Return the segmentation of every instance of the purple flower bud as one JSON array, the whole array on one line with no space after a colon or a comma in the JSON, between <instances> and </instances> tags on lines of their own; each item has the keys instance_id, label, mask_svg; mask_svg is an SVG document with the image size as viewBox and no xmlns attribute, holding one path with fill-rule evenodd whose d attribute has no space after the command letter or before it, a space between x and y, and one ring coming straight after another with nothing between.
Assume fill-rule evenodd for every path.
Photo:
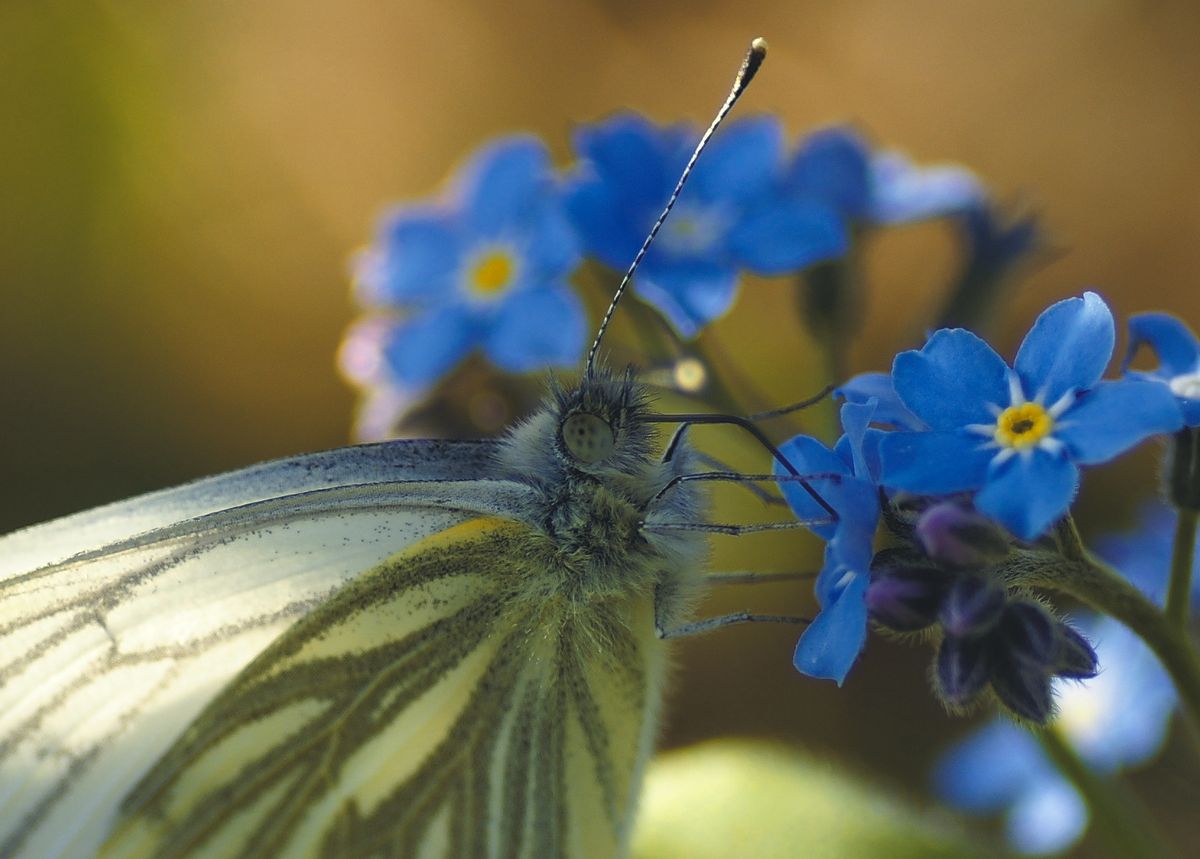
<instances>
[{"instance_id":1,"label":"purple flower bud","mask_svg":"<svg viewBox=\"0 0 1200 859\"><path fill-rule=\"evenodd\" d=\"M1009 553L1009 541L1005 533L988 519L953 502L942 502L925 510L917 522L915 530L917 538L927 555L932 559L953 568L966 569L979 569L1002 560Z\"/></svg>"},{"instance_id":2,"label":"purple flower bud","mask_svg":"<svg viewBox=\"0 0 1200 859\"><path fill-rule=\"evenodd\" d=\"M1003 705L1021 718L1044 725L1052 713L1053 706L1049 673L1037 665L1019 658L1014 658L1011 653L993 654L991 678L992 688Z\"/></svg>"},{"instance_id":3,"label":"purple flower bud","mask_svg":"<svg viewBox=\"0 0 1200 859\"><path fill-rule=\"evenodd\" d=\"M1006 608L1000 626L998 647L1010 658L1027 664L1045 673L1052 670L1058 658L1061 638L1059 634L1060 623L1042 606L1033 602L1022 601L1009 604Z\"/></svg>"},{"instance_id":4,"label":"purple flower bud","mask_svg":"<svg viewBox=\"0 0 1200 859\"><path fill-rule=\"evenodd\" d=\"M943 571L932 567L904 551L885 550L877 555L872 570L872 578L866 594L866 602L871 619L885 627L898 632L913 632L926 628L934 623L949 583L949 576Z\"/></svg>"},{"instance_id":5,"label":"purple flower bud","mask_svg":"<svg viewBox=\"0 0 1200 859\"><path fill-rule=\"evenodd\" d=\"M936 678L939 692L943 700L949 707L957 709L966 706L984 689L989 677L989 657L986 642L981 639L964 639L948 636L941 642L936 661Z\"/></svg>"},{"instance_id":6,"label":"purple flower bud","mask_svg":"<svg viewBox=\"0 0 1200 859\"><path fill-rule=\"evenodd\" d=\"M1055 675L1073 679L1090 679L1098 673L1098 659L1094 649L1084 636L1066 624L1060 623L1057 628L1059 640L1059 647L1053 670Z\"/></svg>"},{"instance_id":7,"label":"purple flower bud","mask_svg":"<svg viewBox=\"0 0 1200 859\"><path fill-rule=\"evenodd\" d=\"M994 628L1004 612L1007 598L1003 588L980 576L961 576L956 578L941 606L939 617L947 635L961 638L982 636Z\"/></svg>"}]
</instances>

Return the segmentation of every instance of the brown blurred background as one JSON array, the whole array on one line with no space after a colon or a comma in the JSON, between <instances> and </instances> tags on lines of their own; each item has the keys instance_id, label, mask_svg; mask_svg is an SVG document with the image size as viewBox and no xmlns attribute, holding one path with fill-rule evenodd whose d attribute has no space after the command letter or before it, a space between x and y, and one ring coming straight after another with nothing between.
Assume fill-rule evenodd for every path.
<instances>
[{"instance_id":1,"label":"brown blurred background","mask_svg":"<svg viewBox=\"0 0 1200 859\"><path fill-rule=\"evenodd\" d=\"M540 133L565 161L571 125L628 106L662 120L707 121L752 35L766 35L773 53L741 110L776 112L794 134L827 121L854 119L880 143L904 148L920 161L961 161L976 170L1001 199L1034 208L1060 255L1022 282L995 325L997 346L1009 354L1037 312L1050 301L1094 286L1120 313L1168 307L1200 327L1200 6L1189 2L816 2L408 2L56 2L0 4L0 290L0 532L127 495L276 456L346 443L355 394L337 375L333 354L353 311L346 263L388 201L425 195L487 136L522 129ZM790 669L793 629L731 630L685 644L665 741L673 746L722 733L786 736L922 800L929 758L966 724L945 718L926 690L924 650L874 641L844 689L799 678ZM881 368L921 330L955 264L945 227L931 225L891 231L874 244L866 335L854 348L854 370ZM824 384L802 331L779 322L794 315L787 291L766 283L744 293L735 313L713 333L778 404L798 399ZM1080 504L1085 529L1126 521L1154 484L1153 450L1088 477ZM762 549L721 549L720 565L812 568L817 543L796 539L793 558ZM1151 803L1181 806L1179 772L1168 765L1136 779ZM740 608L746 600L810 609L794 588L722 597L708 608Z\"/></svg>"}]
</instances>

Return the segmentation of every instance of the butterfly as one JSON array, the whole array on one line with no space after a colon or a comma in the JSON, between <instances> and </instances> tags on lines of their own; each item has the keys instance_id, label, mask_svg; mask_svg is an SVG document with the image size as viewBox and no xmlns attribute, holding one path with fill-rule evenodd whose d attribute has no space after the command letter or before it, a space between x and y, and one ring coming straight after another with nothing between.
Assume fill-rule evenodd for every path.
<instances>
[{"instance_id":1,"label":"butterfly","mask_svg":"<svg viewBox=\"0 0 1200 859\"><path fill-rule=\"evenodd\" d=\"M626 851L641 775L653 745L671 632L708 627L687 622L703 583L705 497L695 455L682 432L660 453L647 391L630 373L616 375L595 367L597 349L619 297L670 207L669 203L612 300L577 385L552 388L545 407L497 441L389 441L283 459L122 502L14 533L0 540L0 857L610 857ZM760 64L766 46L756 42L722 111L702 140L670 203L710 134Z\"/></svg>"}]
</instances>

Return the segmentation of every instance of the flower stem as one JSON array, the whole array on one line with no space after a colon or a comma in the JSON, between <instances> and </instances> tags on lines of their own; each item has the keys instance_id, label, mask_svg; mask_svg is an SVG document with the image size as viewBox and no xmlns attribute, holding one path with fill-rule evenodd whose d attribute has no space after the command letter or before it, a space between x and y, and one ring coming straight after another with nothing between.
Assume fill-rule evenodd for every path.
<instances>
[{"instance_id":1,"label":"flower stem","mask_svg":"<svg viewBox=\"0 0 1200 859\"><path fill-rule=\"evenodd\" d=\"M1188 622L1192 584L1197 525L1200 518L1200 511L1182 508L1177 511L1178 516L1176 524L1168 594L1166 600L1165 614L1169 623L1178 630L1184 630Z\"/></svg>"},{"instance_id":2,"label":"flower stem","mask_svg":"<svg viewBox=\"0 0 1200 859\"><path fill-rule=\"evenodd\" d=\"M1162 859L1174 855L1166 846L1162 838L1154 828L1146 811L1133 794L1118 782L1097 775L1079 756L1057 726L1052 725L1035 733L1046 755L1073 784L1085 799L1089 807L1092 821L1100 834L1098 840L1105 852L1117 859Z\"/></svg>"}]
</instances>

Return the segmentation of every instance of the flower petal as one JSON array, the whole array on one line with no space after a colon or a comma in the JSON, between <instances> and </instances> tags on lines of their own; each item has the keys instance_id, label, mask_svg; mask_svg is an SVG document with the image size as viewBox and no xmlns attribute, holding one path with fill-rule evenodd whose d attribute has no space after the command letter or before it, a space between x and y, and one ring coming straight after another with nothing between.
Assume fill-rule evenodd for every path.
<instances>
[{"instance_id":1,"label":"flower petal","mask_svg":"<svg viewBox=\"0 0 1200 859\"><path fill-rule=\"evenodd\" d=\"M1171 376L1194 372L1200 369L1200 343L1186 324L1171 314L1154 312L1133 315L1128 319L1129 341L1126 362L1126 366L1141 344L1149 345L1161 362L1161 369Z\"/></svg>"},{"instance_id":2,"label":"flower petal","mask_svg":"<svg viewBox=\"0 0 1200 859\"><path fill-rule=\"evenodd\" d=\"M869 216L877 224L897 224L927 219L965 210L979 204L986 195L978 179L966 168L950 165L927 167L916 166L904 155L895 151L881 153L872 157L870 165L872 194Z\"/></svg>"},{"instance_id":3,"label":"flower petal","mask_svg":"<svg viewBox=\"0 0 1200 859\"><path fill-rule=\"evenodd\" d=\"M492 362L502 369L514 372L523 372L551 365L571 365L577 363L581 357L586 335L586 317L580 298L568 287L564 285L513 293L497 311L486 336L485 351Z\"/></svg>"},{"instance_id":4,"label":"flower petal","mask_svg":"<svg viewBox=\"0 0 1200 859\"><path fill-rule=\"evenodd\" d=\"M822 473L851 475L849 465L823 444L809 436L799 435L780 445L779 450L801 474L818 474ZM798 519L807 520L823 518L828 515L824 508L797 482L780 484L783 495ZM838 508L827 495L836 490L837 482L817 479L809 482L833 507ZM836 522L824 525L814 525L809 529L825 540L831 540L836 530ZM774 474L787 474L780 464L774 463Z\"/></svg>"},{"instance_id":5,"label":"flower petal","mask_svg":"<svg viewBox=\"0 0 1200 859\"><path fill-rule=\"evenodd\" d=\"M778 275L800 270L817 263L837 258L845 254L849 247L850 239L846 224L834 209L823 203L810 200L776 199L753 207L731 228L727 237L728 249L738 262L751 270L764 275Z\"/></svg>"},{"instance_id":6,"label":"flower petal","mask_svg":"<svg viewBox=\"0 0 1200 859\"><path fill-rule=\"evenodd\" d=\"M979 813L998 811L1014 802L1033 780L1043 776L1048 767L1032 734L1007 719L996 719L953 747L943 756L934 769L934 785L939 796L956 807Z\"/></svg>"},{"instance_id":7,"label":"flower petal","mask_svg":"<svg viewBox=\"0 0 1200 859\"><path fill-rule=\"evenodd\" d=\"M1078 487L1078 468L1066 458L1037 450L1014 456L990 470L986 485L975 497L976 508L1005 526L1012 533L1021 539L1032 540L1044 532L1046 528L1067 511Z\"/></svg>"},{"instance_id":8,"label":"flower petal","mask_svg":"<svg viewBox=\"0 0 1200 859\"><path fill-rule=\"evenodd\" d=\"M987 479L989 464L996 451L987 447L988 441L979 436L962 432L899 432L883 433L879 441L880 483L889 487L924 494L944 494L978 489Z\"/></svg>"},{"instance_id":9,"label":"flower petal","mask_svg":"<svg viewBox=\"0 0 1200 859\"><path fill-rule=\"evenodd\" d=\"M1061 852L1080 838L1087 827L1089 815L1086 805L1074 788L1060 776L1049 776L1034 783L1031 789L1021 796L1007 814L1006 833L1011 844L1018 850L1024 853L1041 855Z\"/></svg>"},{"instance_id":10,"label":"flower petal","mask_svg":"<svg viewBox=\"0 0 1200 859\"><path fill-rule=\"evenodd\" d=\"M1167 386L1155 381L1125 380L1098 383L1063 414L1053 434L1067 443L1074 460L1083 464L1095 464L1109 460L1152 435L1176 431L1183 426L1183 416L1176 399Z\"/></svg>"},{"instance_id":11,"label":"flower petal","mask_svg":"<svg viewBox=\"0 0 1200 859\"><path fill-rule=\"evenodd\" d=\"M847 580L802 635L794 652L793 663L798 671L812 677L823 679L832 679L841 685L865 643L867 612L865 598L868 576L851 573L846 573Z\"/></svg>"},{"instance_id":12,"label":"flower petal","mask_svg":"<svg viewBox=\"0 0 1200 859\"><path fill-rule=\"evenodd\" d=\"M470 232L483 236L494 236L525 215L531 202L552 191L549 155L544 144L536 138L523 135L514 135L491 144L475 156L463 171L458 187L464 219Z\"/></svg>"},{"instance_id":13,"label":"flower petal","mask_svg":"<svg viewBox=\"0 0 1200 859\"><path fill-rule=\"evenodd\" d=\"M787 189L792 196L821 202L833 207L843 217L860 218L866 213L870 196L869 165L869 147L865 140L852 129L845 127L833 127L818 130L808 135L799 145L787 177Z\"/></svg>"},{"instance_id":14,"label":"flower petal","mask_svg":"<svg viewBox=\"0 0 1200 859\"><path fill-rule=\"evenodd\" d=\"M464 357L477 340L476 325L469 309L461 305L450 305L433 309L406 319L397 325L384 349L385 357L390 370L402 384L412 388L423 389L433 384Z\"/></svg>"},{"instance_id":15,"label":"flower petal","mask_svg":"<svg viewBox=\"0 0 1200 859\"><path fill-rule=\"evenodd\" d=\"M1072 298L1058 302L1042 312L1020 346L1014 366L1021 379L1026 397L1050 406L1070 390L1088 390L1100 379L1111 357L1115 340L1114 321L1109 308L1096 293L1086 292L1082 298Z\"/></svg>"},{"instance_id":16,"label":"flower petal","mask_svg":"<svg viewBox=\"0 0 1200 859\"><path fill-rule=\"evenodd\" d=\"M721 199L741 202L754 200L770 191L781 171L784 142L783 128L778 118L764 115L740 119L730 123L713 137L689 182L688 191L703 199Z\"/></svg>"},{"instance_id":17,"label":"flower petal","mask_svg":"<svg viewBox=\"0 0 1200 859\"><path fill-rule=\"evenodd\" d=\"M995 413L988 406L1003 408L1009 404L1008 368L1000 357L984 340L964 329L942 329L934 333L922 349L902 352L894 360L892 376L895 391L906 407L935 430L953 430L972 424L987 424L995 421Z\"/></svg>"},{"instance_id":18,"label":"flower petal","mask_svg":"<svg viewBox=\"0 0 1200 859\"><path fill-rule=\"evenodd\" d=\"M399 306L452 300L455 296L453 281L459 266L462 249L455 217L444 208L426 205L398 208L385 216L381 225L378 247L365 254L357 272L362 298L371 304L388 304Z\"/></svg>"},{"instance_id":19,"label":"flower petal","mask_svg":"<svg viewBox=\"0 0 1200 859\"><path fill-rule=\"evenodd\" d=\"M718 266L690 262L668 266L658 266L648 270L644 266L634 281L634 289L640 296L659 310L682 338L689 339L697 335L705 325L725 314L732 305L739 285L736 271Z\"/></svg>"},{"instance_id":20,"label":"flower petal","mask_svg":"<svg viewBox=\"0 0 1200 859\"><path fill-rule=\"evenodd\" d=\"M917 430L924 429L923 423L905 407L895 392L890 374L875 372L858 374L833 391L834 396L844 398L847 402L861 403L873 398L877 401L876 411L872 418L873 423L889 424L902 429Z\"/></svg>"}]
</instances>

